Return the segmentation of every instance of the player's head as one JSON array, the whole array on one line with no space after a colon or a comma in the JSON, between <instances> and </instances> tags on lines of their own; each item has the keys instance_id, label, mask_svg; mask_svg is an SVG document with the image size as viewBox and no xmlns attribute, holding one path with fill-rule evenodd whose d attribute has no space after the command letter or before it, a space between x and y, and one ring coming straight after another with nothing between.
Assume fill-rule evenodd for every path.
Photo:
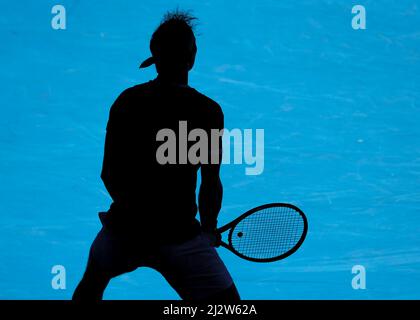
<instances>
[{"instance_id":1,"label":"player's head","mask_svg":"<svg viewBox=\"0 0 420 320\"><path fill-rule=\"evenodd\" d=\"M193 67L197 50L195 37L193 33L195 17L188 12L176 10L166 14L158 27L153 34L150 43L150 48L152 57L144 61L140 67L146 67L154 63L158 73L174 73L187 72Z\"/></svg>"}]
</instances>

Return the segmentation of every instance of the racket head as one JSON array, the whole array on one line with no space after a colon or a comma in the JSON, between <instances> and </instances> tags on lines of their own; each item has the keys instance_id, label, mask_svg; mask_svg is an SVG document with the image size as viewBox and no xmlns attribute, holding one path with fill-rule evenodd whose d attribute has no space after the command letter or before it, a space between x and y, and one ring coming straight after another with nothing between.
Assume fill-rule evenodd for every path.
<instances>
[{"instance_id":1,"label":"racket head","mask_svg":"<svg viewBox=\"0 0 420 320\"><path fill-rule=\"evenodd\" d=\"M282 203L270 203L249 210L233 221L219 230L223 232L229 229L227 248L235 254L243 259L255 262L271 262L283 259L291 255L301 246L307 235L308 225L307 219L302 210L292 204Z\"/></svg>"}]
</instances>

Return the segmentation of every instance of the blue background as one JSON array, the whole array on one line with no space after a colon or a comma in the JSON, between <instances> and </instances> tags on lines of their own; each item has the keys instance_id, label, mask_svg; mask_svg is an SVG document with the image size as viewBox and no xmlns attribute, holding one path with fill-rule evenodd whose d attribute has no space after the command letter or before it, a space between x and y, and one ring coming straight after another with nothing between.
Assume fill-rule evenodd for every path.
<instances>
[{"instance_id":1,"label":"blue background","mask_svg":"<svg viewBox=\"0 0 420 320\"><path fill-rule=\"evenodd\" d=\"M261 176L245 176L245 166L225 165L221 171L226 193L219 223L224 224L251 207L268 202L290 202L302 208L309 218L310 230L304 245L297 253L283 261L269 264L257 264L241 260L224 249L219 249L244 299L411 299L420 298L420 255L419 251L420 203L419 89L420 85L420 2L415 0L349 1L340 0L262 1L67 1L1 1L0 14L1 60L0 152L0 299L68 299L84 270L90 244L100 227L96 212L108 209L110 200L100 179L105 127L110 105L124 88L154 78L155 70L138 70L138 63L149 56L148 41L165 11L176 8L191 9L199 17L197 62L190 76L190 84L222 104L227 128L265 128L265 170ZM159 274L149 269L140 269L112 281L104 297L111 299L162 299L178 297ZM351 29L351 7L356 4L365 5L367 12L367 30ZM58 264L65 265L67 273L67 290L51 289L51 267ZM54 4L63 4L67 11L67 30L53 30L51 9ZM353 290L351 267L357 263L366 267L367 290Z\"/></svg>"}]
</instances>

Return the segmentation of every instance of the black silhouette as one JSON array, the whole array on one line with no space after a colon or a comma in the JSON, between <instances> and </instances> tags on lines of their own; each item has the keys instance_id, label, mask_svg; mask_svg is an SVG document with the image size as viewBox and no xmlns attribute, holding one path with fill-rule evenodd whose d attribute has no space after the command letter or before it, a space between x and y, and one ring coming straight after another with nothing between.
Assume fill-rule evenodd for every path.
<instances>
[{"instance_id":1,"label":"black silhouette","mask_svg":"<svg viewBox=\"0 0 420 320\"><path fill-rule=\"evenodd\" d=\"M220 164L159 164L156 159L156 149L163 143L156 140L156 133L164 127L178 132L179 121L187 121L189 130L200 128L208 132L212 129L222 129L224 125L222 110L216 102L188 86L188 73L193 66L197 49L193 28L194 18L189 13L178 11L167 14L153 35L150 44L152 56L141 64L141 68L155 64L158 75L156 79L125 90L117 99L111 107L107 129L103 167L101 177L113 201L108 212L100 214L103 227L92 244L85 273L73 296L73 300L86 301L100 300L107 285L112 278L142 266L151 267L160 272L184 300L199 300L238 301L239 296L233 281L214 248L218 240L215 230L222 199L222 186L219 176ZM197 171L201 168L201 183L198 202L201 225L195 218L197 213L196 194ZM217 157L221 156L221 142Z\"/></svg>"}]
</instances>

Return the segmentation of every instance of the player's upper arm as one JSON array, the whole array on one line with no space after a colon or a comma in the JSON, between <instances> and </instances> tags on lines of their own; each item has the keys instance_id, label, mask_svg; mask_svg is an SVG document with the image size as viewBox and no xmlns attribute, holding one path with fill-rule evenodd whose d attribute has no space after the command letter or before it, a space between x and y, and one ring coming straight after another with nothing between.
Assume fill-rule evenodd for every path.
<instances>
[{"instance_id":1,"label":"player's upper arm","mask_svg":"<svg viewBox=\"0 0 420 320\"><path fill-rule=\"evenodd\" d=\"M130 103L131 88L130 88L123 91L117 98L110 108L109 117L106 128L107 132L108 131L116 129L122 129L125 127L124 120L124 116L128 109L128 106Z\"/></svg>"},{"instance_id":2,"label":"player's upper arm","mask_svg":"<svg viewBox=\"0 0 420 320\"><path fill-rule=\"evenodd\" d=\"M222 135L224 127L224 116L221 107L215 102L213 100L210 106L210 114L208 120L208 134L218 134L217 139L212 138L214 137L209 136L208 160L208 164L202 164L201 169L202 181L204 182L214 180L219 178L219 174L220 166L222 159ZM213 145L214 140L217 140L217 145Z\"/></svg>"}]
</instances>

